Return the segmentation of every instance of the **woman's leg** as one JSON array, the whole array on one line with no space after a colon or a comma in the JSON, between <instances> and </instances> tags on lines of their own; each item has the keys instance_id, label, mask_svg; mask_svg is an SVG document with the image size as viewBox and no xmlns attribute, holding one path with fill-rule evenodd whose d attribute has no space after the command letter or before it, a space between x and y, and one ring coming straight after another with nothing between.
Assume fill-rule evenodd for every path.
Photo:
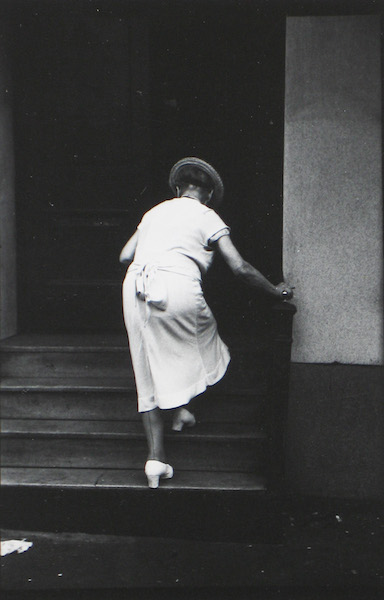
<instances>
[{"instance_id":1,"label":"woman's leg","mask_svg":"<svg viewBox=\"0 0 384 600\"><path fill-rule=\"evenodd\" d=\"M160 479L169 479L173 477L173 469L170 465L165 463L165 455L163 431L163 421L160 409L156 408L147 412L142 413L142 417L148 445L148 459L145 466L145 473L148 480L148 484L150 488L158 488Z\"/></svg>"},{"instance_id":2,"label":"woman's leg","mask_svg":"<svg viewBox=\"0 0 384 600\"><path fill-rule=\"evenodd\" d=\"M161 462L165 462L164 433L164 428L162 415L160 408L155 408L155 409L142 413L142 419L147 439L148 449L148 460L156 460Z\"/></svg>"}]
</instances>

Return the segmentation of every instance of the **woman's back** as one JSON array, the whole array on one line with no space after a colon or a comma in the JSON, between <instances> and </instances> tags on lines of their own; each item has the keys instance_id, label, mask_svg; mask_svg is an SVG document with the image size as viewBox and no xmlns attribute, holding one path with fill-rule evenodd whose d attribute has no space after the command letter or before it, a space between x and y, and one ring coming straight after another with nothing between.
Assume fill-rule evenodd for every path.
<instances>
[{"instance_id":1,"label":"woman's back","mask_svg":"<svg viewBox=\"0 0 384 600\"><path fill-rule=\"evenodd\" d=\"M187 197L182 197L164 201L146 213L138 227L139 234L134 261L135 266L142 266L153 263L163 266L181 265L183 258L191 259L198 266L201 273L205 273L212 262L213 256L212 248L208 246L218 232L228 228L219 216L212 210L195 199Z\"/></svg>"}]
</instances>

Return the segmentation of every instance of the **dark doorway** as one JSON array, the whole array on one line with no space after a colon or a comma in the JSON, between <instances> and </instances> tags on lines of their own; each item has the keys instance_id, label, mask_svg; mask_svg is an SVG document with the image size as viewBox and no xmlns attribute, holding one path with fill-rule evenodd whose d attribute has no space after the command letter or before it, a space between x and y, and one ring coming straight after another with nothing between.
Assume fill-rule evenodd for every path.
<instances>
[{"instance_id":1,"label":"dark doorway","mask_svg":"<svg viewBox=\"0 0 384 600\"><path fill-rule=\"evenodd\" d=\"M137 198L143 185L141 178L147 155L138 153L136 117L137 111L132 93L133 81L132 55L134 35L131 20L78 11L64 11L58 9L51 14L28 12L20 21L14 60L15 86L16 156L19 241L19 306L21 329L25 331L101 331L117 329L121 325L120 294L121 269L118 262L119 250L139 215Z\"/></svg>"},{"instance_id":2,"label":"dark doorway","mask_svg":"<svg viewBox=\"0 0 384 600\"><path fill-rule=\"evenodd\" d=\"M170 166L181 156L196 155L211 161L222 174L226 187L226 201L220 213L232 228L233 239L245 257L276 282L280 279L281 260L284 61L284 37L285 17L283 13L242 4L201 2L137 3L120 1L90 7L88 3L50 3L50 9L41 10L41 3L28 2L15 21L14 71L19 277L19 319L21 331L55 332L122 331L120 288L124 272L118 262L118 253L145 210L169 196L167 179ZM243 321L252 322L260 305L249 290L242 289L217 260L205 289L222 329L239 329Z\"/></svg>"}]
</instances>

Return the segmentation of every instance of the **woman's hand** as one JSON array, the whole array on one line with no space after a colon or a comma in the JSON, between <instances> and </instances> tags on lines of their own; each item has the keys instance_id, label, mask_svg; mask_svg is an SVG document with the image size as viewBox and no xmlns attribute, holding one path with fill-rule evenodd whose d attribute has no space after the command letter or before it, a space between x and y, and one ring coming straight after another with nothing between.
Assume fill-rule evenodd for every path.
<instances>
[{"instance_id":1,"label":"woman's hand","mask_svg":"<svg viewBox=\"0 0 384 600\"><path fill-rule=\"evenodd\" d=\"M124 264L130 264L134 257L137 245L138 239L138 230L133 234L133 235L128 241L122 250L120 254L119 261Z\"/></svg>"},{"instance_id":2,"label":"woman's hand","mask_svg":"<svg viewBox=\"0 0 384 600\"><path fill-rule=\"evenodd\" d=\"M283 281L276 286L276 293L280 300L289 300L293 298L293 289L296 289Z\"/></svg>"}]
</instances>

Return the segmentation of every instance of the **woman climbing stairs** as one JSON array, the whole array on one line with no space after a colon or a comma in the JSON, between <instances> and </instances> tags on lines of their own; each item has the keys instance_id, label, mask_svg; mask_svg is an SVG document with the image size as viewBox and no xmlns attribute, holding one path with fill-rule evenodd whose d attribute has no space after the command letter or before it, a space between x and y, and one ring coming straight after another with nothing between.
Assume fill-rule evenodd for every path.
<instances>
[{"instance_id":1,"label":"woman climbing stairs","mask_svg":"<svg viewBox=\"0 0 384 600\"><path fill-rule=\"evenodd\" d=\"M168 454L175 470L175 478L163 482L159 491L148 490L143 468L146 456L145 436L136 407L135 386L125 337L112 335L18 335L0 342L1 366L0 402L1 406L1 452L3 512L5 524L16 527L21 518L31 530L31 519L41 529L98 531L123 527L126 533L159 535L166 525L167 519L148 518L149 511L143 509L153 507L153 515L163 514L184 515L183 535L193 536L252 538L271 535L270 520L265 518L268 507L271 443L268 421L269 415L268 365L273 357L262 344L250 356L258 377L251 373L244 354L235 351L232 369L223 381L195 400L193 409L197 420L196 426L179 433L171 430L171 418L166 418ZM187 501L189 519L184 518ZM172 518L177 531L178 518ZM107 519L99 516L107 511Z\"/></svg>"}]
</instances>

